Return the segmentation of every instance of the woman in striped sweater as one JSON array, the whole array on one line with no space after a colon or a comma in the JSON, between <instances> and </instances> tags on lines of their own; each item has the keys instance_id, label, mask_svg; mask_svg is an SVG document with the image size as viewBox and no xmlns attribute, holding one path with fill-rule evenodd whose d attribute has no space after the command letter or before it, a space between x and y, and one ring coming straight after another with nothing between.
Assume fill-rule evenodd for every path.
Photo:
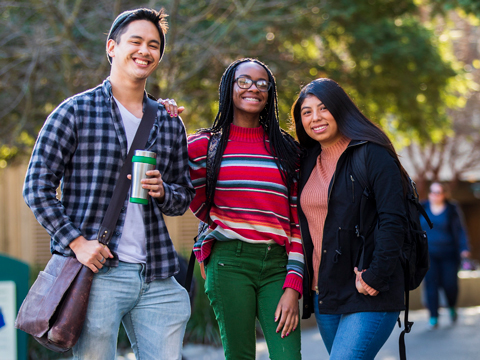
<instances>
[{"instance_id":1,"label":"woman in striped sweater","mask_svg":"<svg viewBox=\"0 0 480 360\"><path fill-rule=\"evenodd\" d=\"M299 156L297 143L279 127L275 79L268 67L256 59L241 59L231 64L222 76L219 92L219 111L211 128L201 130L189 138L188 147L192 180L197 191L190 208L201 221L210 223L208 229L193 247L201 266L205 265L206 283L206 292L218 321L226 359L255 359L255 317L259 320L265 336L271 359L300 359L300 337L298 300L301 296L304 266L296 206L296 178ZM209 181L210 192L206 194L206 164L207 150L212 134L219 134L219 143L212 168L213 177Z\"/></svg>"}]
</instances>

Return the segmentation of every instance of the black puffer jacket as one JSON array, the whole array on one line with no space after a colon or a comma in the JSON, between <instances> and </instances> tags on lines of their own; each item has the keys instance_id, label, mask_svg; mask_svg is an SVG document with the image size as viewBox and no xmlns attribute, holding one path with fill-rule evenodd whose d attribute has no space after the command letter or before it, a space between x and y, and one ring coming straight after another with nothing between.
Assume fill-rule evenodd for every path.
<instances>
[{"instance_id":1,"label":"black puffer jacket","mask_svg":"<svg viewBox=\"0 0 480 360\"><path fill-rule=\"evenodd\" d=\"M325 221L322 248L322 254L318 280L319 298L319 312L327 314L341 314L368 311L398 311L404 309L404 287L403 272L399 257L403 242L406 219L403 190L400 171L394 159L386 149L376 144L363 141L352 141L341 156L329 186L328 214ZM367 146L367 167L368 182L371 186L375 197L375 205L378 215L377 228L366 239L366 244L363 279L369 285L380 292L377 296L367 296L359 293L356 289L354 268L357 264L362 245L361 238L357 237L355 228L359 223L360 200L363 191L352 169L351 156L358 146ZM312 261L313 245L307 221L301 207L301 193L312 172L321 149L319 145L309 151L302 161L298 202L298 210L305 255L303 318L308 318L313 311L312 279L313 275Z\"/></svg>"}]
</instances>

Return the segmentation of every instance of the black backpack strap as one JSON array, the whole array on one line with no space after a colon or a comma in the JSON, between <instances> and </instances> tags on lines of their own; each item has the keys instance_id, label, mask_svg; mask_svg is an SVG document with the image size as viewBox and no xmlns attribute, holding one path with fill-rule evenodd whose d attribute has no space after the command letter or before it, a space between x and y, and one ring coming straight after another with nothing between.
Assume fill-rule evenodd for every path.
<instances>
[{"instance_id":1,"label":"black backpack strap","mask_svg":"<svg viewBox=\"0 0 480 360\"><path fill-rule=\"evenodd\" d=\"M418 190L417 192L416 183L411 179L409 179L410 181L411 186L413 190L413 193L410 199L414 204L418 211L424 218L426 220L429 227L431 229L433 228L433 224L430 219L421 203L420 205L419 199Z\"/></svg>"},{"instance_id":2,"label":"black backpack strap","mask_svg":"<svg viewBox=\"0 0 480 360\"><path fill-rule=\"evenodd\" d=\"M206 168L206 194L210 189L211 183L213 178L214 164L215 157L221 137L221 133L212 133L208 143L207 151ZM193 272L195 263L195 257L193 249L190 256L190 257L185 280L185 288L189 293L190 291L193 276ZM212 200L206 203L207 209L208 215L213 204L213 196L216 188L212 188ZM208 223L204 223L203 227L204 226L208 226ZM194 237L195 242L198 236L198 235Z\"/></svg>"},{"instance_id":3,"label":"black backpack strap","mask_svg":"<svg viewBox=\"0 0 480 360\"><path fill-rule=\"evenodd\" d=\"M367 235L365 234L366 214L367 204L372 194L369 187L366 164L366 145L357 145L357 148L353 150L351 158L351 165L355 176L363 190L362 196L360 200L360 205L359 224L355 226L356 236L362 239L362 250L357 265L359 271L363 270L365 251L365 240Z\"/></svg>"},{"instance_id":4,"label":"black backpack strap","mask_svg":"<svg viewBox=\"0 0 480 360\"><path fill-rule=\"evenodd\" d=\"M368 181L366 165L366 145L364 144L362 145L357 145L352 154L351 159L352 170L353 170L362 188L365 188L364 193L365 191L369 192L368 187ZM363 195L369 195L368 193Z\"/></svg>"},{"instance_id":5,"label":"black backpack strap","mask_svg":"<svg viewBox=\"0 0 480 360\"><path fill-rule=\"evenodd\" d=\"M214 184L215 172L214 174L215 169L214 167L215 159L218 147L219 146L222 133L220 131L216 133L212 133L208 144L206 164L206 193L208 194L209 191L213 191L210 199L207 199L206 207L208 215L213 204L213 200L215 192L216 184Z\"/></svg>"},{"instance_id":6,"label":"black backpack strap","mask_svg":"<svg viewBox=\"0 0 480 360\"><path fill-rule=\"evenodd\" d=\"M408 285L410 277L410 267L407 258L404 270L405 292L405 300L404 323L404 329L401 333L399 337L399 350L400 360L406 360L405 334L410 332L412 327L414 323L408 320L409 308L409 292ZM398 319L399 327L401 327L400 316Z\"/></svg>"}]
</instances>

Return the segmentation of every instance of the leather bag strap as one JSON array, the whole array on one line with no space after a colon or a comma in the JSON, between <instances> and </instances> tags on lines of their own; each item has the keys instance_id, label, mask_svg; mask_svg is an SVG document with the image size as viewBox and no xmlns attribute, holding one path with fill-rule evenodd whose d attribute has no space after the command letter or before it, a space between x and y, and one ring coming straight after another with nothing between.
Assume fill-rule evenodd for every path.
<instances>
[{"instance_id":1,"label":"leather bag strap","mask_svg":"<svg viewBox=\"0 0 480 360\"><path fill-rule=\"evenodd\" d=\"M147 96L147 100L145 106L145 110L127 156L122 167L109 204L107 209L101 226L98 235L98 241L106 246L110 241L114 231L122 208L130 186L131 182L126 176L131 173L132 160L135 150L143 149L145 146L149 136L150 131L154 124L158 107L158 103Z\"/></svg>"}]
</instances>

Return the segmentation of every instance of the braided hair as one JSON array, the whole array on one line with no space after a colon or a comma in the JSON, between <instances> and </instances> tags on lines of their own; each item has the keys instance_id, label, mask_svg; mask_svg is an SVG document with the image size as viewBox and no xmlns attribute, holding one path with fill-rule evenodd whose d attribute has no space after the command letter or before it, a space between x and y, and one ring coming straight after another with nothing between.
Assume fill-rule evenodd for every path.
<instances>
[{"instance_id":1,"label":"braided hair","mask_svg":"<svg viewBox=\"0 0 480 360\"><path fill-rule=\"evenodd\" d=\"M220 141L215 155L214 164L213 178L208 180L211 185L207 190L206 199L207 204L213 204L213 198L223 155L226 148L234 113L233 102L233 85L235 78L235 73L239 65L244 63L251 62L256 63L266 70L268 76L268 80L272 85L268 93L268 98L265 107L260 114L260 123L264 130L264 144L267 151L273 156L278 167L289 194L297 175L297 171L299 164L299 147L295 140L286 132L280 127L278 119L278 110L277 95L275 79L270 69L259 60L251 58L244 58L235 61L229 65L223 74L221 80L219 87L219 110L211 127L198 130L198 132L208 132L211 134L220 133ZM269 141L267 146L267 136Z\"/></svg>"}]
</instances>

